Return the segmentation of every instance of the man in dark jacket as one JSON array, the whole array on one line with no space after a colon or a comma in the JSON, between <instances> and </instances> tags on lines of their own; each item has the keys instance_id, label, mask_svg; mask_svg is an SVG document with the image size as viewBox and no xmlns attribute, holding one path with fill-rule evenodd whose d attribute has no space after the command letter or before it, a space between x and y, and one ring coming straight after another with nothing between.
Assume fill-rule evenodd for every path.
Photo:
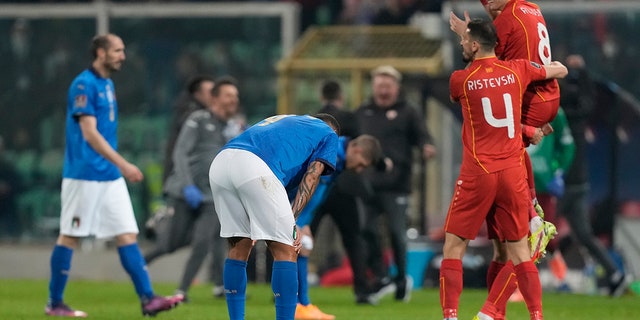
<instances>
[{"instance_id":1,"label":"man in dark jacket","mask_svg":"<svg viewBox=\"0 0 640 320\"><path fill-rule=\"evenodd\" d=\"M569 55L566 60L566 64L569 70L568 76L560 82L561 88L561 104L565 111L570 129L573 134L576 148L574 159L564 177L565 191L559 207L560 214L566 218L574 235L581 245L587 249L589 253L605 270L609 288L609 294L614 297L620 296L631 281L630 277L617 268L615 263L600 240L594 236L589 215L588 195L590 190L587 154L587 141L585 136L588 130L588 121L595 107L595 98L593 94L595 90L595 86L586 68L582 55ZM565 242L560 242L561 250Z\"/></svg>"},{"instance_id":2,"label":"man in dark jacket","mask_svg":"<svg viewBox=\"0 0 640 320\"><path fill-rule=\"evenodd\" d=\"M349 259L353 275L353 288L357 303L366 304L376 304L378 299L372 294L373 290L369 284L366 272L367 268L365 261L366 243L362 237L363 219L357 203L361 197L370 197L372 193L371 187L364 182L360 174L348 170L337 176L333 188L329 191L325 199L316 212L310 225L311 233L315 234L324 216L330 215L341 235L343 245ZM358 124L354 113L344 109L344 102L340 84L333 80L328 80L323 83L321 90L321 95L323 106L318 112L331 114L336 118L341 128L341 134L349 139L359 136Z\"/></svg>"},{"instance_id":3,"label":"man in dark jacket","mask_svg":"<svg viewBox=\"0 0 640 320\"><path fill-rule=\"evenodd\" d=\"M424 120L418 109L402 99L400 92L401 74L393 66L379 66L372 71L372 99L358 108L356 114L361 134L369 134L377 138L381 144L385 155L394 163L384 171L370 170L364 173L373 188L375 196L363 202L366 220L363 235L369 247L369 266L379 280L378 293L382 295L395 291L395 299L407 302L410 298L413 281L406 273L406 260L407 242L406 235L409 198L411 191L413 152L414 147L420 148L422 156L426 159L433 157L437 151L425 125ZM393 283L388 276L388 272L383 263L378 219L381 214L385 215L393 252L393 257L398 271Z\"/></svg>"}]
</instances>

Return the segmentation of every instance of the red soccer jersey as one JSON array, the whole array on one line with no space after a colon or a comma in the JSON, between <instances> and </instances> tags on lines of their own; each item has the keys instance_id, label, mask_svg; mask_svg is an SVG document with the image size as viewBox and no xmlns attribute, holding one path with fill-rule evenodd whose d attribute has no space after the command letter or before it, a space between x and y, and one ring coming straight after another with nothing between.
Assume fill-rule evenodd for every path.
<instances>
[{"instance_id":1,"label":"red soccer jersey","mask_svg":"<svg viewBox=\"0 0 640 320\"><path fill-rule=\"evenodd\" d=\"M493 172L521 165L521 157L524 151L521 135L521 126L520 122L523 92L530 82L544 79L546 75L545 69L537 63L521 59L502 61L494 57L476 59L466 69L455 71L450 78L450 91L452 100L461 102L463 116L462 133L463 152L461 174L480 174Z\"/></svg>"},{"instance_id":2,"label":"red soccer jersey","mask_svg":"<svg viewBox=\"0 0 640 320\"><path fill-rule=\"evenodd\" d=\"M537 5L523 0L512 0L507 3L502 11L493 21L498 35L498 44L495 50L497 56L503 60L524 59L546 65L552 61L549 35L543 15ZM547 101L558 100L560 96L559 86L556 79L550 79L533 83L528 87L524 97L525 105Z\"/></svg>"}]
</instances>

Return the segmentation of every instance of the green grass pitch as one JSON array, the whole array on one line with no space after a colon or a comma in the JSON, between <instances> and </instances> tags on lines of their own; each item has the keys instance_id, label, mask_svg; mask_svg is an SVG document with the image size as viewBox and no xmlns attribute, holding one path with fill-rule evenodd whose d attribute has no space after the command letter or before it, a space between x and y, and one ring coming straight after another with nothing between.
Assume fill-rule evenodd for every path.
<instances>
[{"instance_id":1,"label":"green grass pitch","mask_svg":"<svg viewBox=\"0 0 640 320\"><path fill-rule=\"evenodd\" d=\"M336 320L395 320L426 319L435 320L442 319L439 303L439 295L436 288L413 290L411 302L407 304L395 301L390 297L386 297L378 306L356 305L350 287L330 288L313 287L310 292L313 303L319 306L323 311L336 315ZM132 287L129 283L84 281L72 280L67 286L65 299L71 306L89 313L89 319L122 320L142 318L140 307ZM614 299L608 297L550 293L544 293L543 300L545 319L570 320L593 320L640 319L640 297L629 295ZM52 319L44 315L44 306L47 296L47 280L14 280L0 279L0 319ZM207 285L194 285L189 293L190 303L181 305L177 309L157 315L157 319L204 319L219 320L228 319L224 300L211 297L211 287ZM246 320L267 320L276 318L269 284L249 284L246 314ZM460 303L459 320L471 319L481 306L486 295L485 290L464 290ZM507 320L528 320L528 315L524 303L510 303L508 307ZM176 284L155 284L156 294L171 294Z\"/></svg>"}]
</instances>

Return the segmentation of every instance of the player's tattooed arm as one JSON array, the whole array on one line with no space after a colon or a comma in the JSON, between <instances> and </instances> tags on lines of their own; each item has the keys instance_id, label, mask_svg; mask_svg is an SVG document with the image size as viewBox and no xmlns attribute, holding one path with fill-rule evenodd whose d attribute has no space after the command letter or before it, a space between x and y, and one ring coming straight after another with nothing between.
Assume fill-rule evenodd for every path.
<instances>
[{"instance_id":1,"label":"player's tattooed arm","mask_svg":"<svg viewBox=\"0 0 640 320\"><path fill-rule=\"evenodd\" d=\"M321 175L324 170L324 163L317 161L313 161L309 166L306 172L303 177L298 189L295 199L293 203L292 210L296 220L302 210L306 205L315 191L316 188L320 180Z\"/></svg>"}]
</instances>

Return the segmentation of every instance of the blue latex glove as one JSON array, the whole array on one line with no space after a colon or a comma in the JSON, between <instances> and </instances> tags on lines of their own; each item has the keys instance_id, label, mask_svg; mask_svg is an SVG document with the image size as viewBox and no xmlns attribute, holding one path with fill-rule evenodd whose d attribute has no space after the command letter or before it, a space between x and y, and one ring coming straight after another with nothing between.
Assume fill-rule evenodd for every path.
<instances>
[{"instance_id":1,"label":"blue latex glove","mask_svg":"<svg viewBox=\"0 0 640 320\"><path fill-rule=\"evenodd\" d=\"M563 197L564 191L564 181L562 173L556 173L553 179L547 185L547 189L549 193L559 198Z\"/></svg>"},{"instance_id":2,"label":"blue latex glove","mask_svg":"<svg viewBox=\"0 0 640 320\"><path fill-rule=\"evenodd\" d=\"M194 185L189 185L183 188L183 194L186 201L189 206L193 209L195 209L199 207L203 199L203 195L201 191Z\"/></svg>"}]
</instances>

